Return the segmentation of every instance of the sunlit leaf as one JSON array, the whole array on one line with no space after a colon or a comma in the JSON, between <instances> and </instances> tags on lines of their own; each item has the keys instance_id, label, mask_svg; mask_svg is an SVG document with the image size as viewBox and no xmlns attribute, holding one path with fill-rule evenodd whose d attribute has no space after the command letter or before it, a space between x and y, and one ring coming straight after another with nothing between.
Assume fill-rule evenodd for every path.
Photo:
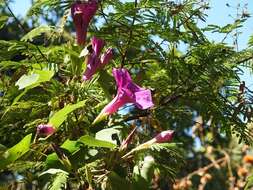
<instances>
[{"instance_id":1,"label":"sunlit leaf","mask_svg":"<svg viewBox=\"0 0 253 190\"><path fill-rule=\"evenodd\" d=\"M7 22L7 21L9 17L4 15L3 15L1 16L0 17L0 29L4 27L6 22ZM1 3L1 2L0 1L0 3Z\"/></svg>"},{"instance_id":2,"label":"sunlit leaf","mask_svg":"<svg viewBox=\"0 0 253 190\"><path fill-rule=\"evenodd\" d=\"M32 136L32 134L28 134L30 135L25 136L21 141L12 147L10 148L6 151L0 156L0 169L2 169L6 167L9 164L20 158L22 156L27 152L29 151L30 144Z\"/></svg>"},{"instance_id":3,"label":"sunlit leaf","mask_svg":"<svg viewBox=\"0 0 253 190\"><path fill-rule=\"evenodd\" d=\"M81 101L75 104L69 105L68 105L63 108L57 112L50 118L49 123L50 124L52 124L54 128L57 128L64 122L68 115L69 114L75 110L84 106L86 102L87 101Z\"/></svg>"},{"instance_id":4,"label":"sunlit leaf","mask_svg":"<svg viewBox=\"0 0 253 190\"><path fill-rule=\"evenodd\" d=\"M51 31L52 33L52 28L48 26L40 26L36 28L35 28L29 32L24 36L23 36L21 40L24 41L32 41L35 37L39 36L44 33L49 33L49 35Z\"/></svg>"},{"instance_id":5,"label":"sunlit leaf","mask_svg":"<svg viewBox=\"0 0 253 190\"><path fill-rule=\"evenodd\" d=\"M96 139L104 141L110 142L116 145L117 145L117 140L114 138L113 137L119 138L120 134L120 129L123 127L113 127L111 128L103 129L97 132L95 136Z\"/></svg>"},{"instance_id":6,"label":"sunlit leaf","mask_svg":"<svg viewBox=\"0 0 253 190\"><path fill-rule=\"evenodd\" d=\"M86 135L84 136L82 136L79 140L79 142L81 142L86 145L88 146L95 147L111 148L115 148L116 146L116 145L110 142L100 140L96 139L93 137Z\"/></svg>"},{"instance_id":7,"label":"sunlit leaf","mask_svg":"<svg viewBox=\"0 0 253 190\"><path fill-rule=\"evenodd\" d=\"M47 70L36 70L32 72L28 75L24 75L14 84L17 86L19 86L19 89L30 88L32 88L38 86L40 83L48 81L53 77L54 73L53 71Z\"/></svg>"}]
</instances>

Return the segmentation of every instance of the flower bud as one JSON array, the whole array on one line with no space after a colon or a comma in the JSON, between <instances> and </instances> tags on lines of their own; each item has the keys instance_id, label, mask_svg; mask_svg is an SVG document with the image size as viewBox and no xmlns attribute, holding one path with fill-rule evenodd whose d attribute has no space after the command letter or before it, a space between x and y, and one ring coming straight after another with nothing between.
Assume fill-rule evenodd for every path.
<instances>
[{"instance_id":1,"label":"flower bud","mask_svg":"<svg viewBox=\"0 0 253 190\"><path fill-rule=\"evenodd\" d=\"M108 48L104 54L102 54L101 59L101 64L104 65L108 64L112 58L113 56L113 50L114 49L110 48L109 49Z\"/></svg>"},{"instance_id":2,"label":"flower bud","mask_svg":"<svg viewBox=\"0 0 253 190\"><path fill-rule=\"evenodd\" d=\"M160 133L156 136L155 137L154 139L155 143L162 143L167 142L172 140L174 133L174 131L172 130L166 130L168 131L164 131Z\"/></svg>"},{"instance_id":3,"label":"flower bud","mask_svg":"<svg viewBox=\"0 0 253 190\"><path fill-rule=\"evenodd\" d=\"M47 136L53 134L55 132L55 128L50 124L41 124L37 126L37 133L38 135Z\"/></svg>"}]
</instances>

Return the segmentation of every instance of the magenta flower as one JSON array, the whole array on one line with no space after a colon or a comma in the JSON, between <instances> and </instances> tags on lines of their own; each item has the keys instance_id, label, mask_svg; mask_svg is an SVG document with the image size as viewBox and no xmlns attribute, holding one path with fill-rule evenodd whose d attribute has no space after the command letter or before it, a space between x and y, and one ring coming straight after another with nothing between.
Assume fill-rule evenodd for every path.
<instances>
[{"instance_id":1,"label":"magenta flower","mask_svg":"<svg viewBox=\"0 0 253 190\"><path fill-rule=\"evenodd\" d=\"M155 136L154 138L147 142L148 143L153 143L151 144L156 143L162 143L166 142L171 141L174 135L174 131L172 130L166 130L168 131L164 131Z\"/></svg>"},{"instance_id":2,"label":"magenta flower","mask_svg":"<svg viewBox=\"0 0 253 190\"><path fill-rule=\"evenodd\" d=\"M147 109L153 106L151 92L149 89L145 89L140 87L133 82L127 70L127 69L122 68L118 69L113 68L113 74L117 84L118 90L117 89L117 94L113 100L107 105L104 108L99 115L95 120L93 123L95 123L102 120L103 119L107 116L112 114L116 112L119 108L128 103L132 103L136 105L139 109Z\"/></svg>"},{"instance_id":3,"label":"magenta flower","mask_svg":"<svg viewBox=\"0 0 253 190\"><path fill-rule=\"evenodd\" d=\"M161 143L170 142L172 140L174 133L174 131L172 130L166 130L168 131L164 131L155 136L154 138L138 146L134 149L132 149L136 151L137 150L148 148L152 145L156 143Z\"/></svg>"},{"instance_id":4,"label":"magenta flower","mask_svg":"<svg viewBox=\"0 0 253 190\"><path fill-rule=\"evenodd\" d=\"M158 143L162 143L169 142L173 139L174 131L172 130L166 130L168 131L164 131L155 136L154 138L142 144L141 144L133 149L122 157L122 158L126 158L130 155L137 151L150 148L153 144Z\"/></svg>"},{"instance_id":5,"label":"magenta flower","mask_svg":"<svg viewBox=\"0 0 253 190\"><path fill-rule=\"evenodd\" d=\"M93 55L97 57L99 56L105 44L105 42L101 39L95 37L94 36L91 40Z\"/></svg>"},{"instance_id":6,"label":"magenta flower","mask_svg":"<svg viewBox=\"0 0 253 190\"><path fill-rule=\"evenodd\" d=\"M86 69L83 76L83 80L90 80L95 73L100 69L102 69L105 65L109 63L113 56L113 51L110 47L100 58L100 54L105 44L106 43L102 40L95 37L91 38L92 50L91 54L88 55L88 61Z\"/></svg>"},{"instance_id":7,"label":"magenta flower","mask_svg":"<svg viewBox=\"0 0 253 190\"><path fill-rule=\"evenodd\" d=\"M41 124L37 126L37 133L38 135L47 136L53 134L55 132L55 128L50 124Z\"/></svg>"},{"instance_id":8,"label":"magenta flower","mask_svg":"<svg viewBox=\"0 0 253 190\"><path fill-rule=\"evenodd\" d=\"M87 2L75 2L71 7L71 13L74 23L76 30L77 39L77 43L82 46L85 42L87 33L87 29L90 22L92 18L95 14L98 8L98 4L97 0L90 0Z\"/></svg>"},{"instance_id":9,"label":"magenta flower","mask_svg":"<svg viewBox=\"0 0 253 190\"><path fill-rule=\"evenodd\" d=\"M100 59L101 63L101 65L102 67L107 64L109 63L113 56L113 49L112 48L108 48L105 53L102 54Z\"/></svg>"}]
</instances>

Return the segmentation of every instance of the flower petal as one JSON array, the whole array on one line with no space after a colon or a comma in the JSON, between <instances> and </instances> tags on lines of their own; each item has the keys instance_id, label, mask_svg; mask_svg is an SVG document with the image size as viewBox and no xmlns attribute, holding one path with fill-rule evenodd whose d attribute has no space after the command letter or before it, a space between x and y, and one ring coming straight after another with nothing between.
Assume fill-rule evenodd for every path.
<instances>
[{"instance_id":1,"label":"flower petal","mask_svg":"<svg viewBox=\"0 0 253 190\"><path fill-rule=\"evenodd\" d=\"M119 108L128 103L131 103L131 99L130 99L128 94L124 91L119 91L121 92L118 92L114 99L106 106L105 107L102 111L103 112L105 112L109 114L112 114L118 111Z\"/></svg>"},{"instance_id":2,"label":"flower petal","mask_svg":"<svg viewBox=\"0 0 253 190\"><path fill-rule=\"evenodd\" d=\"M101 61L101 67L102 67L109 63L113 56L113 50L114 49L111 48L107 49L105 53L102 54L100 59Z\"/></svg>"},{"instance_id":3,"label":"flower petal","mask_svg":"<svg viewBox=\"0 0 253 190\"><path fill-rule=\"evenodd\" d=\"M98 8L98 4L97 0L91 0L91 1L84 3L77 2L71 5L71 13L74 23L76 30L77 39L77 43L82 46L85 42L86 37L87 33L87 29L90 22L90 21L95 14Z\"/></svg>"},{"instance_id":4,"label":"flower petal","mask_svg":"<svg viewBox=\"0 0 253 190\"><path fill-rule=\"evenodd\" d=\"M131 76L130 75L128 71L126 70L128 69L121 68L117 69L115 68L114 67L112 72L117 84L118 88L121 89L123 87L127 87L127 85L131 82L132 82Z\"/></svg>"},{"instance_id":5,"label":"flower petal","mask_svg":"<svg viewBox=\"0 0 253 190\"><path fill-rule=\"evenodd\" d=\"M83 80L85 81L90 80L95 73L96 73L97 69L100 64L100 60L94 55L96 54L92 54L88 56L88 61L86 69L83 75Z\"/></svg>"},{"instance_id":6,"label":"flower petal","mask_svg":"<svg viewBox=\"0 0 253 190\"><path fill-rule=\"evenodd\" d=\"M91 40L92 48L96 56L99 56L105 44L105 43L102 39L96 38L94 35L94 38L93 36Z\"/></svg>"},{"instance_id":7,"label":"flower petal","mask_svg":"<svg viewBox=\"0 0 253 190\"><path fill-rule=\"evenodd\" d=\"M138 91L134 93L135 97L135 102L138 108L143 109L147 109L153 106L154 105L152 101L152 97L151 92L148 88L147 90L144 90Z\"/></svg>"}]
</instances>

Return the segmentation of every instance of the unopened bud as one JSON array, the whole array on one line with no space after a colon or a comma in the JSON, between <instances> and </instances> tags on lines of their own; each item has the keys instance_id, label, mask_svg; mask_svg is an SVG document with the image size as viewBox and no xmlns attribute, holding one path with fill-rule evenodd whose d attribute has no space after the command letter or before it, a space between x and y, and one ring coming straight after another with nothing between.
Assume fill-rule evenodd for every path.
<instances>
[{"instance_id":1,"label":"unopened bud","mask_svg":"<svg viewBox=\"0 0 253 190\"><path fill-rule=\"evenodd\" d=\"M50 124L41 124L37 126L37 133L38 135L47 136L53 134L55 132L55 128Z\"/></svg>"}]
</instances>

